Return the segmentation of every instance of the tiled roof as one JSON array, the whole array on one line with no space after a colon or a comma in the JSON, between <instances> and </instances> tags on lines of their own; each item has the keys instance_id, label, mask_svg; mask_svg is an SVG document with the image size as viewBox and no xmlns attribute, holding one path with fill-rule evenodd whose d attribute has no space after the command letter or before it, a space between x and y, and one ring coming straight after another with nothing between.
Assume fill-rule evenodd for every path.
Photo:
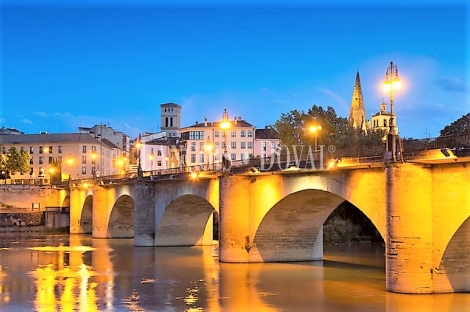
<instances>
[{"instance_id":1,"label":"tiled roof","mask_svg":"<svg viewBox=\"0 0 470 312\"><path fill-rule=\"evenodd\" d=\"M75 143L100 144L100 141L90 135L86 133L61 133L57 134L35 134L13 135L0 135L0 144L42 144ZM107 140L103 139L101 144L105 145L109 148L116 148L116 146L112 143Z\"/></svg>"},{"instance_id":2,"label":"tiled roof","mask_svg":"<svg viewBox=\"0 0 470 312\"><path fill-rule=\"evenodd\" d=\"M182 128L181 131L183 131L186 129L192 128L211 127L220 128L221 121L211 122L207 121L207 126L205 126L205 122L197 122L193 125ZM254 126L244 120L237 119L236 121L234 120L230 120L231 126L232 127L243 127L254 128Z\"/></svg>"},{"instance_id":3,"label":"tiled roof","mask_svg":"<svg viewBox=\"0 0 470 312\"><path fill-rule=\"evenodd\" d=\"M265 129L256 129L255 132L255 139L279 139L279 136L277 132L273 129L267 128L263 128Z\"/></svg>"}]
</instances>

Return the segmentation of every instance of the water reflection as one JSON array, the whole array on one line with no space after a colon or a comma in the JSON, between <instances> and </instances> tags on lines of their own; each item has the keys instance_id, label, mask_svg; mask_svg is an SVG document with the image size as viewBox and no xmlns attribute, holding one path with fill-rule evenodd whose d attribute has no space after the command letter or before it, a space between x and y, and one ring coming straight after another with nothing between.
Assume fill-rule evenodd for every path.
<instances>
[{"instance_id":1,"label":"water reflection","mask_svg":"<svg viewBox=\"0 0 470 312\"><path fill-rule=\"evenodd\" d=\"M132 239L92 239L87 236L74 236L18 237L1 237L0 242L0 310L5 311L33 310L38 311L240 311L332 311L340 310L357 311L398 311L419 310L454 311L465 310L470 303L470 294L426 295L402 295L385 292L384 258L381 250L355 246L345 250L325 249L325 261L320 262L248 264L218 263L216 247L164 247L160 248L134 247Z\"/></svg>"}]
</instances>

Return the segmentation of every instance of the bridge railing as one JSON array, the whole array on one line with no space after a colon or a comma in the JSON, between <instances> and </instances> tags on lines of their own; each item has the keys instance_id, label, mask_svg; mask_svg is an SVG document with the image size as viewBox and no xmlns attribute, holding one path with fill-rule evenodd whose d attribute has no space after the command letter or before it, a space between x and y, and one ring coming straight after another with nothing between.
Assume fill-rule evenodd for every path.
<instances>
[{"instance_id":1,"label":"bridge railing","mask_svg":"<svg viewBox=\"0 0 470 312\"><path fill-rule=\"evenodd\" d=\"M462 135L460 136L446 136L431 138L419 139L403 138L400 140L401 150L400 158L404 161L410 161L423 156L423 152L434 149L449 148L457 157L470 156L470 135ZM315 168L327 168L329 160L336 159L345 159L350 160L355 163L377 163L384 162L385 143L379 143L357 146L350 146L346 148L337 148L333 151L325 148L322 157L317 153L313 154ZM300 162L290 156L279 154L272 157L260 158L255 158L244 160L232 161L231 164L230 172L236 174L247 172L252 169L270 171L283 170L293 165L297 165L302 167L313 166L305 160L310 156L304 153L297 155ZM169 176L175 176L179 174L187 174L193 172L211 171L220 172L223 170L221 163L212 163L193 166L188 166L158 170L142 171L142 179L151 179ZM117 181L131 180L139 178L137 172L129 172L124 174L104 176L93 178L87 178L62 181L52 184L58 185L92 183L99 181ZM51 183L48 179L22 179L13 181L0 180L0 184L6 183L28 185L46 185ZM323 159L323 163L319 162Z\"/></svg>"}]
</instances>

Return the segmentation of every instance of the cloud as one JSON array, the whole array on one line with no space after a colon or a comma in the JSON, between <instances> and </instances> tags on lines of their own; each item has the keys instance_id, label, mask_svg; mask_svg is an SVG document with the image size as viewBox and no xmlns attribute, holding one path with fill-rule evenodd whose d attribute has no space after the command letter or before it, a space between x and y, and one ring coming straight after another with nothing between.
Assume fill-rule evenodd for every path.
<instances>
[{"instance_id":1,"label":"cloud","mask_svg":"<svg viewBox=\"0 0 470 312\"><path fill-rule=\"evenodd\" d=\"M467 88L463 81L457 78L453 77L452 78L446 77L441 77L437 79L434 82L437 86L445 91L454 92L463 92L463 93L467 91Z\"/></svg>"},{"instance_id":2,"label":"cloud","mask_svg":"<svg viewBox=\"0 0 470 312\"><path fill-rule=\"evenodd\" d=\"M43 112L35 112L35 115L39 117L46 118L48 118L48 114Z\"/></svg>"},{"instance_id":3,"label":"cloud","mask_svg":"<svg viewBox=\"0 0 470 312\"><path fill-rule=\"evenodd\" d=\"M31 120L23 118L22 120L21 118L21 123L24 124L33 124L33 122Z\"/></svg>"}]
</instances>

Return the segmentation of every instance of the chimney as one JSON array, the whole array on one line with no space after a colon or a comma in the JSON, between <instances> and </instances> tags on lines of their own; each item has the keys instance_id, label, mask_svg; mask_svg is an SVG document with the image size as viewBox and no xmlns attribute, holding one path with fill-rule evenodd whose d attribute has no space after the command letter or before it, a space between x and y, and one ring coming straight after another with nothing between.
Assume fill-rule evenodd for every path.
<instances>
[{"instance_id":1,"label":"chimney","mask_svg":"<svg viewBox=\"0 0 470 312\"><path fill-rule=\"evenodd\" d=\"M204 126L207 127L207 119L208 118L204 117Z\"/></svg>"}]
</instances>

